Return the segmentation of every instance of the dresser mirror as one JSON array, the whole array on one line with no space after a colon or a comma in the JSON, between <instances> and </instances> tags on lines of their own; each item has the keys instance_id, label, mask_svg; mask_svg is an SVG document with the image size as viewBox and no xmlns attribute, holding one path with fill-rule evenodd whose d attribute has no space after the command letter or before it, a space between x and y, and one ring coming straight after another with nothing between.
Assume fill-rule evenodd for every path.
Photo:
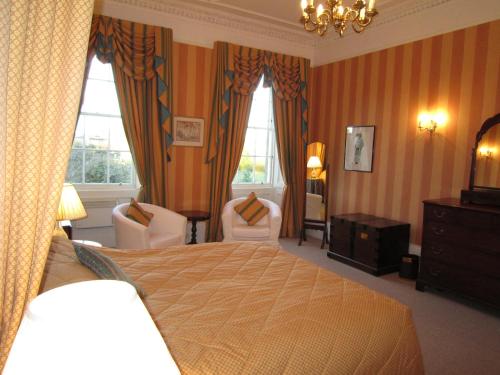
<instances>
[{"instance_id":1,"label":"dresser mirror","mask_svg":"<svg viewBox=\"0 0 500 375\"><path fill-rule=\"evenodd\" d=\"M469 190L463 190L461 196L462 202L467 203L485 204L500 205L500 113L485 121L476 136L475 143L472 152L472 158L469 185Z\"/></svg>"},{"instance_id":2,"label":"dresser mirror","mask_svg":"<svg viewBox=\"0 0 500 375\"><path fill-rule=\"evenodd\" d=\"M327 221L328 215L327 211L328 205L328 167L326 153L327 148L325 144L320 142L314 142L307 145L306 160L306 177L305 188L304 207L299 245L306 240L306 229L314 230L318 230L323 232L321 248L324 248L324 244L327 243Z\"/></svg>"}]
</instances>

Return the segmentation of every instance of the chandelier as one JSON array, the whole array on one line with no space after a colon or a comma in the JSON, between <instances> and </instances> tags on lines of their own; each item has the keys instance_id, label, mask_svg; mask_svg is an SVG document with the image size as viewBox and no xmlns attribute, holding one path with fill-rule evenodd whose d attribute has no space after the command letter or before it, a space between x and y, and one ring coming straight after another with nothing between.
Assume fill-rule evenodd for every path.
<instances>
[{"instance_id":1,"label":"chandelier","mask_svg":"<svg viewBox=\"0 0 500 375\"><path fill-rule=\"evenodd\" d=\"M372 20L378 13L374 6L375 0L355 0L353 7L344 6L342 0L327 0L324 7L322 3L316 8L314 5L314 0L302 0L301 3L303 14L300 20L303 23L305 31L312 32L316 31L322 37L331 25L337 33L342 36L349 22L350 22L354 31L360 33L370 24Z\"/></svg>"}]
</instances>

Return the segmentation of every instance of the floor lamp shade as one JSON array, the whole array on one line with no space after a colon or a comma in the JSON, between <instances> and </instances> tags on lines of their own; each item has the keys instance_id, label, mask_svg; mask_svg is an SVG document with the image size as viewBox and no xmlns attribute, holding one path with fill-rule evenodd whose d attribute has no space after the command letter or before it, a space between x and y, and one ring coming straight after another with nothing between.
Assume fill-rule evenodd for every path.
<instances>
[{"instance_id":1,"label":"floor lamp shade","mask_svg":"<svg viewBox=\"0 0 500 375\"><path fill-rule=\"evenodd\" d=\"M57 221L68 220L74 220L81 219L87 217L87 214L78 194L75 188L72 184L65 183L62 191L60 201L56 218Z\"/></svg>"},{"instance_id":2,"label":"floor lamp shade","mask_svg":"<svg viewBox=\"0 0 500 375\"><path fill-rule=\"evenodd\" d=\"M146 374L151 375L180 373L150 315L133 287L129 284L121 281L107 280L96 280L70 284L51 290L40 295L31 302L23 318L4 370L4 375L24 374L55 375L113 374L128 375Z\"/></svg>"}]
</instances>

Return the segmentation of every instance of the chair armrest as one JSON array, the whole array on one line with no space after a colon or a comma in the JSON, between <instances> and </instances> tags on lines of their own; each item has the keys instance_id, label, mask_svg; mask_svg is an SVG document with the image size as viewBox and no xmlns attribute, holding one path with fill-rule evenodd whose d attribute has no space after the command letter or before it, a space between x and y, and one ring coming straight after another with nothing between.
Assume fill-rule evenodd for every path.
<instances>
[{"instance_id":1,"label":"chair armrest","mask_svg":"<svg viewBox=\"0 0 500 375\"><path fill-rule=\"evenodd\" d=\"M186 237L187 219L186 217L168 209L158 206L147 204L141 203L141 206L144 206L144 209L154 214L152 221L151 219L150 230L153 233L158 233L165 232L172 233L181 234L184 242L185 237Z\"/></svg>"},{"instance_id":2,"label":"chair armrest","mask_svg":"<svg viewBox=\"0 0 500 375\"><path fill-rule=\"evenodd\" d=\"M148 227L134 221L119 213L113 212L112 218L115 227L116 243L117 248L130 249L142 249L149 248L149 242Z\"/></svg>"},{"instance_id":3,"label":"chair armrest","mask_svg":"<svg viewBox=\"0 0 500 375\"><path fill-rule=\"evenodd\" d=\"M235 214L233 202L229 202L224 206L223 211L221 216L223 231L223 239L224 241L228 241L233 240L233 233L232 229L233 223L233 215Z\"/></svg>"},{"instance_id":4,"label":"chair armrest","mask_svg":"<svg viewBox=\"0 0 500 375\"><path fill-rule=\"evenodd\" d=\"M270 233L270 239L273 240L278 240L280 232L282 220L281 210L279 206L278 205L273 203L269 205Z\"/></svg>"}]
</instances>

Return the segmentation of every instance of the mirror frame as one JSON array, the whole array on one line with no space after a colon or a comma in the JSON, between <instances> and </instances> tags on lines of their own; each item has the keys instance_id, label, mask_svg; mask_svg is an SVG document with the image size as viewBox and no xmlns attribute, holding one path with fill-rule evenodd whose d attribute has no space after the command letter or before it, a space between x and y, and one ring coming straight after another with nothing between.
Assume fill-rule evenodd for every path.
<instances>
[{"instance_id":1,"label":"mirror frame","mask_svg":"<svg viewBox=\"0 0 500 375\"><path fill-rule=\"evenodd\" d=\"M494 187L488 187L478 186L474 184L476 172L477 152L480 142L485 133L489 130L494 126L500 123L500 112L485 121L476 135L476 139L475 144L472 150L472 157L470 174L469 183L469 190L481 189L496 190L500 190L500 188Z\"/></svg>"},{"instance_id":2,"label":"mirror frame","mask_svg":"<svg viewBox=\"0 0 500 375\"><path fill-rule=\"evenodd\" d=\"M301 219L300 217L301 223L299 230L299 239L298 246L301 246L302 242L307 240L306 233L306 229L319 230L323 232L322 241L320 248L323 249L325 244L329 244L328 235L328 207L329 185L329 178L328 147L326 143L319 141L312 142L307 142L306 149L310 145L318 142L324 145L324 164L323 171L326 171L326 180L324 188L324 197L325 211L323 220L307 219L306 216L307 172L307 152L306 150L305 165L304 183L303 202L303 211Z\"/></svg>"},{"instance_id":3,"label":"mirror frame","mask_svg":"<svg viewBox=\"0 0 500 375\"><path fill-rule=\"evenodd\" d=\"M500 112L485 121L476 135L476 138L474 146L472 150L472 156L468 190L462 190L460 199L462 203L467 203L500 206L500 188L478 186L474 185L476 172L477 151L481 140L485 133L494 126L500 123Z\"/></svg>"}]
</instances>

